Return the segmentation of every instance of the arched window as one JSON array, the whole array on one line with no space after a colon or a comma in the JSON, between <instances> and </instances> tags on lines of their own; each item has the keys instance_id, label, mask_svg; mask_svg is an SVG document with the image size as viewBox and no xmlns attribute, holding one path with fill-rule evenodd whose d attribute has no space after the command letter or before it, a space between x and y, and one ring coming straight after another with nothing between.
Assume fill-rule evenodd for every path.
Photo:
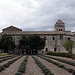
<instances>
[{"instance_id":1,"label":"arched window","mask_svg":"<svg viewBox=\"0 0 75 75\"><path fill-rule=\"evenodd\" d=\"M62 29L59 29L59 31L62 31Z\"/></svg>"}]
</instances>

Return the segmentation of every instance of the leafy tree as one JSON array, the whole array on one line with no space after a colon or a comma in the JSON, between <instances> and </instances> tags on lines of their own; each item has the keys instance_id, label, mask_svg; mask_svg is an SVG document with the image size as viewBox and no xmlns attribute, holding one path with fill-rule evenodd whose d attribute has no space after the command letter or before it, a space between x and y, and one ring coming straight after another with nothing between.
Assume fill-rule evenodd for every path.
<instances>
[{"instance_id":1,"label":"leafy tree","mask_svg":"<svg viewBox=\"0 0 75 75\"><path fill-rule=\"evenodd\" d=\"M30 52L31 53L32 51L32 54L36 53L37 55L38 51L39 50L40 50L44 48L45 44L45 39L40 37L39 35L30 35L28 36L22 36L22 38L19 42L19 47L24 50L25 48L26 50L26 52Z\"/></svg>"},{"instance_id":2,"label":"leafy tree","mask_svg":"<svg viewBox=\"0 0 75 75\"><path fill-rule=\"evenodd\" d=\"M19 43L19 48L23 50L26 49L28 50L29 49L28 40L29 42L28 38L29 37L27 37L24 35L23 35L20 40Z\"/></svg>"},{"instance_id":3,"label":"leafy tree","mask_svg":"<svg viewBox=\"0 0 75 75\"><path fill-rule=\"evenodd\" d=\"M0 41L1 47L2 50L3 48L4 52L7 52L13 49L14 49L15 45L14 41L13 43L13 38L11 36L7 35L3 35Z\"/></svg>"},{"instance_id":4,"label":"leafy tree","mask_svg":"<svg viewBox=\"0 0 75 75\"><path fill-rule=\"evenodd\" d=\"M32 51L33 54L34 50L37 55L38 51L39 50L40 50L44 48L45 44L45 39L40 37L39 35L31 35L27 38L29 38L29 42L30 48Z\"/></svg>"},{"instance_id":5,"label":"leafy tree","mask_svg":"<svg viewBox=\"0 0 75 75\"><path fill-rule=\"evenodd\" d=\"M72 49L74 46L74 41L73 40L69 40L63 44L63 46L71 55L72 53Z\"/></svg>"},{"instance_id":6,"label":"leafy tree","mask_svg":"<svg viewBox=\"0 0 75 75\"><path fill-rule=\"evenodd\" d=\"M29 54L27 53L31 51L30 48L28 36L23 35L20 40L19 43L19 47L23 53L24 52L25 52L26 49L26 54Z\"/></svg>"}]
</instances>

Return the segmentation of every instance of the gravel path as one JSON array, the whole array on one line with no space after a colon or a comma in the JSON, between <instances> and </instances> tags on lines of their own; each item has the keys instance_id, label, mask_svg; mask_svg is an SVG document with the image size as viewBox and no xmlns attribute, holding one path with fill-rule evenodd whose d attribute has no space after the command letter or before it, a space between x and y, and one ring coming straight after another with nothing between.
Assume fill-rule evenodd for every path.
<instances>
[{"instance_id":1,"label":"gravel path","mask_svg":"<svg viewBox=\"0 0 75 75\"><path fill-rule=\"evenodd\" d=\"M54 61L64 65L65 67L75 69L75 66L70 65L66 63L62 62L49 58L45 57L46 58Z\"/></svg>"},{"instance_id":2,"label":"gravel path","mask_svg":"<svg viewBox=\"0 0 75 75\"><path fill-rule=\"evenodd\" d=\"M0 71L0 75L15 75L15 74L17 71L19 67L23 60L24 60L25 56L22 57L16 61L3 71L1 73Z\"/></svg>"},{"instance_id":3,"label":"gravel path","mask_svg":"<svg viewBox=\"0 0 75 75\"><path fill-rule=\"evenodd\" d=\"M9 61L14 59L18 57L15 57L4 61L0 63L0 66L8 62Z\"/></svg>"},{"instance_id":4,"label":"gravel path","mask_svg":"<svg viewBox=\"0 0 75 75\"><path fill-rule=\"evenodd\" d=\"M48 69L50 69L51 72L55 75L71 75L73 74L69 73L63 69L59 68L56 66L50 63L43 59L36 56Z\"/></svg>"},{"instance_id":5,"label":"gravel path","mask_svg":"<svg viewBox=\"0 0 75 75\"><path fill-rule=\"evenodd\" d=\"M25 74L22 75L45 75L41 72L43 71L39 68L41 67L38 67L38 66L35 62L33 58L30 56L29 55L26 67L26 71Z\"/></svg>"}]
</instances>

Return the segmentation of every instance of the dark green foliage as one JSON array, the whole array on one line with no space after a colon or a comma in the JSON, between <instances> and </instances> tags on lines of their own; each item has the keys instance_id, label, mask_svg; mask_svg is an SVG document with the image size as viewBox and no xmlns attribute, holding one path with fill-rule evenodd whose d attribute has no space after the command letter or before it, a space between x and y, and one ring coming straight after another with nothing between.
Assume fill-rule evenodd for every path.
<instances>
[{"instance_id":1,"label":"dark green foliage","mask_svg":"<svg viewBox=\"0 0 75 75\"><path fill-rule=\"evenodd\" d=\"M66 54L65 57L70 58L72 58L73 55L71 54Z\"/></svg>"},{"instance_id":2,"label":"dark green foliage","mask_svg":"<svg viewBox=\"0 0 75 75\"><path fill-rule=\"evenodd\" d=\"M4 70L5 67L3 65L1 66L0 67L1 71Z\"/></svg>"},{"instance_id":3,"label":"dark green foliage","mask_svg":"<svg viewBox=\"0 0 75 75\"><path fill-rule=\"evenodd\" d=\"M8 57L1 59L0 58L0 62L2 62L9 59L16 57L17 56L10 56L12 57Z\"/></svg>"},{"instance_id":4,"label":"dark green foliage","mask_svg":"<svg viewBox=\"0 0 75 75\"><path fill-rule=\"evenodd\" d=\"M6 55L8 56L4 55L6 56L0 57L0 59L1 59L9 57L11 57L11 55ZM5 54L7 53L3 53L1 54Z\"/></svg>"},{"instance_id":5,"label":"dark green foliage","mask_svg":"<svg viewBox=\"0 0 75 75\"><path fill-rule=\"evenodd\" d=\"M67 71L71 73L75 70L74 69L70 69L64 66L64 65L54 61L50 59L48 59L49 57L48 55L48 58L46 58L47 56L44 57L44 55L36 55L39 57L46 60L47 61L61 68L66 70Z\"/></svg>"},{"instance_id":6,"label":"dark green foliage","mask_svg":"<svg viewBox=\"0 0 75 75\"><path fill-rule=\"evenodd\" d=\"M16 58L10 61L9 61L6 63L0 66L0 71L4 70L4 69L13 63L17 60L23 56L20 56Z\"/></svg>"},{"instance_id":7,"label":"dark green foliage","mask_svg":"<svg viewBox=\"0 0 75 75\"><path fill-rule=\"evenodd\" d=\"M7 63L2 66L6 67L9 67L9 63Z\"/></svg>"},{"instance_id":8,"label":"dark green foliage","mask_svg":"<svg viewBox=\"0 0 75 75\"><path fill-rule=\"evenodd\" d=\"M72 75L75 75L75 70L73 70Z\"/></svg>"},{"instance_id":9,"label":"dark green foliage","mask_svg":"<svg viewBox=\"0 0 75 75\"><path fill-rule=\"evenodd\" d=\"M22 50L27 48L28 46L28 40L26 36L22 36L20 41L19 42L19 48L22 49Z\"/></svg>"},{"instance_id":10,"label":"dark green foliage","mask_svg":"<svg viewBox=\"0 0 75 75\"><path fill-rule=\"evenodd\" d=\"M50 70L46 70L44 71L45 75L47 75L49 72L51 75L51 71Z\"/></svg>"},{"instance_id":11,"label":"dark green foliage","mask_svg":"<svg viewBox=\"0 0 75 75\"><path fill-rule=\"evenodd\" d=\"M14 75L22 75L22 73L20 72L18 72Z\"/></svg>"},{"instance_id":12,"label":"dark green foliage","mask_svg":"<svg viewBox=\"0 0 75 75\"><path fill-rule=\"evenodd\" d=\"M49 72L48 71L47 75L55 75L53 74Z\"/></svg>"},{"instance_id":13,"label":"dark green foliage","mask_svg":"<svg viewBox=\"0 0 75 75\"><path fill-rule=\"evenodd\" d=\"M72 58L72 54L65 53L53 52L51 52L51 51L46 54L50 55L63 57Z\"/></svg>"},{"instance_id":14,"label":"dark green foliage","mask_svg":"<svg viewBox=\"0 0 75 75\"><path fill-rule=\"evenodd\" d=\"M23 49L22 50L26 49L26 50L31 52L34 53L32 52L38 53L37 49L38 50L40 50L44 48L45 44L45 39L40 37L39 35L31 35L29 36L22 36L22 38L19 42L19 48Z\"/></svg>"},{"instance_id":15,"label":"dark green foliage","mask_svg":"<svg viewBox=\"0 0 75 75\"><path fill-rule=\"evenodd\" d=\"M30 47L33 51L35 49L36 50L40 50L44 48L45 44L45 39L40 37L39 35L31 35L27 38L29 38Z\"/></svg>"},{"instance_id":16,"label":"dark green foliage","mask_svg":"<svg viewBox=\"0 0 75 75\"><path fill-rule=\"evenodd\" d=\"M60 64L59 66L60 68L64 68L64 65Z\"/></svg>"},{"instance_id":17,"label":"dark green foliage","mask_svg":"<svg viewBox=\"0 0 75 75\"><path fill-rule=\"evenodd\" d=\"M35 61L37 64L42 70L45 75L54 75L51 71L42 64L36 57L32 56Z\"/></svg>"},{"instance_id":18,"label":"dark green foliage","mask_svg":"<svg viewBox=\"0 0 75 75\"><path fill-rule=\"evenodd\" d=\"M55 75L53 74L52 74L49 72L48 71L47 75Z\"/></svg>"},{"instance_id":19,"label":"dark green foliage","mask_svg":"<svg viewBox=\"0 0 75 75\"><path fill-rule=\"evenodd\" d=\"M7 56L2 58L1 57L0 62L2 62L9 59L16 57L17 56ZM3 70L5 70L3 69L9 66L9 63L5 63L4 65L0 66L0 72Z\"/></svg>"},{"instance_id":20,"label":"dark green foliage","mask_svg":"<svg viewBox=\"0 0 75 75\"><path fill-rule=\"evenodd\" d=\"M25 72L24 68L22 68L17 71L23 73Z\"/></svg>"},{"instance_id":21,"label":"dark green foliage","mask_svg":"<svg viewBox=\"0 0 75 75\"><path fill-rule=\"evenodd\" d=\"M13 43L13 38L11 36L7 35L3 35L0 41L1 43L0 47L1 45L1 49L4 49L4 52L10 52L8 51L14 49L15 45L14 41Z\"/></svg>"},{"instance_id":22,"label":"dark green foliage","mask_svg":"<svg viewBox=\"0 0 75 75\"><path fill-rule=\"evenodd\" d=\"M68 72L71 73L73 72L73 69L68 69Z\"/></svg>"},{"instance_id":23,"label":"dark green foliage","mask_svg":"<svg viewBox=\"0 0 75 75\"><path fill-rule=\"evenodd\" d=\"M49 58L62 62L67 63L67 64L75 66L75 62L68 60L63 59L51 56L47 56L43 55L42 56ZM55 62L54 62L53 64L59 64Z\"/></svg>"},{"instance_id":24,"label":"dark green foliage","mask_svg":"<svg viewBox=\"0 0 75 75\"><path fill-rule=\"evenodd\" d=\"M56 62L54 62L52 63L58 66L60 64Z\"/></svg>"},{"instance_id":25,"label":"dark green foliage","mask_svg":"<svg viewBox=\"0 0 75 75\"><path fill-rule=\"evenodd\" d=\"M18 69L18 71L15 75L17 74L18 75L17 73L21 73L21 74L22 75L23 72L24 73L25 72L27 60L28 60L28 56L27 55L21 64Z\"/></svg>"},{"instance_id":26,"label":"dark green foliage","mask_svg":"<svg viewBox=\"0 0 75 75\"><path fill-rule=\"evenodd\" d=\"M43 71L44 73L47 69L49 72L49 69L45 68L44 67Z\"/></svg>"},{"instance_id":27,"label":"dark green foliage","mask_svg":"<svg viewBox=\"0 0 75 75\"><path fill-rule=\"evenodd\" d=\"M64 43L63 46L69 53L70 54L72 54L72 49L74 45L74 41L72 40L66 40L68 41Z\"/></svg>"}]
</instances>

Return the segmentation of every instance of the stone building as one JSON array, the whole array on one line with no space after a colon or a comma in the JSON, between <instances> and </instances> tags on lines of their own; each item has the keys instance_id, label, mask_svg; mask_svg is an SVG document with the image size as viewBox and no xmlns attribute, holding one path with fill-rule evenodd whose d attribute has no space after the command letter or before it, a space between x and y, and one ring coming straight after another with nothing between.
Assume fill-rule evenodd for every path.
<instances>
[{"instance_id":1,"label":"stone building","mask_svg":"<svg viewBox=\"0 0 75 75\"><path fill-rule=\"evenodd\" d=\"M65 29L65 23L63 21L59 20L55 23L54 28L56 30L52 31L23 31L20 29L13 26L8 27L2 30L2 33L1 31L0 36L5 35L3 34L11 35L12 36L16 46L16 49L19 49L18 48L18 42L21 38L22 35L30 35L37 34L41 36L42 37L46 38L46 45L44 49L43 48L44 53L48 52L49 51L64 52L65 52L65 50L62 45L65 41L66 43L66 40L70 40L70 39L75 41L75 32L67 31ZM73 52L75 52L75 49L73 49ZM19 50L17 50L15 50L17 51Z\"/></svg>"}]
</instances>

